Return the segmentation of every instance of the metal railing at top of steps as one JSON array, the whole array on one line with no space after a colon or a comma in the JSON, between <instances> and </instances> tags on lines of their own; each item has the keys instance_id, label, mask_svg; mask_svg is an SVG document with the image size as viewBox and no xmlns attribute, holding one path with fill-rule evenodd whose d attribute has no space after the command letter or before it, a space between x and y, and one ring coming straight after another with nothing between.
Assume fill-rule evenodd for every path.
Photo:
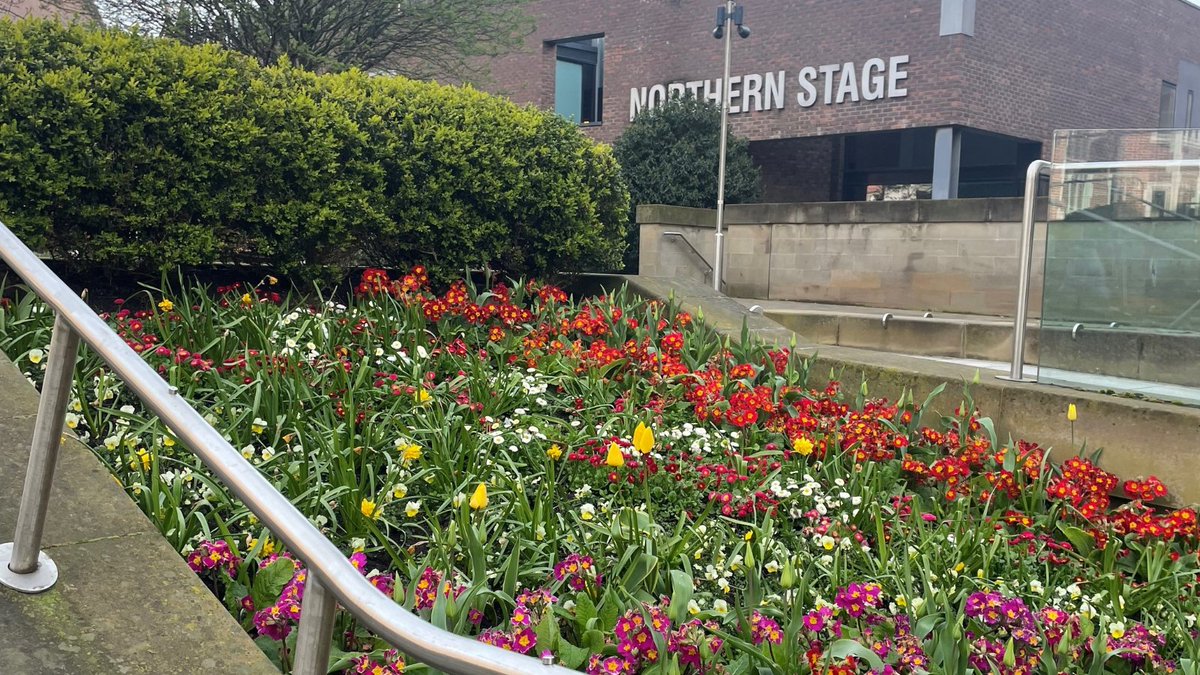
<instances>
[{"instance_id":1,"label":"metal railing at top of steps","mask_svg":"<svg viewBox=\"0 0 1200 675\"><path fill-rule=\"evenodd\" d=\"M66 410L80 340L90 346L127 385L206 466L309 568L302 604L293 671L300 675L323 675L327 670L336 605L340 604L388 643L415 659L449 673L566 675L575 672L554 664L549 656L540 661L439 629L421 619L375 588L348 560L337 547L324 536L217 431L26 246L12 231L0 222L0 256L56 314L14 541L0 546L0 584L21 592L36 593L51 589L59 576L54 562L40 548L54 470L62 439Z\"/></svg>"},{"instance_id":2,"label":"metal railing at top of steps","mask_svg":"<svg viewBox=\"0 0 1200 675\"><path fill-rule=\"evenodd\" d=\"M1053 170L1071 171L1128 169L1195 168L1200 167L1200 159L1177 159L1173 160L1130 160L1053 163L1045 160L1034 160L1027 168L1024 192L1019 258L1018 295L1014 314L1013 345L1009 373L996 378L1018 382L1031 382L1036 381L1024 377L1024 357L1027 327L1028 295L1030 284L1036 215L1036 203L1041 177L1049 174ZM1144 238L1149 235L1138 234Z\"/></svg>"},{"instance_id":3,"label":"metal railing at top of steps","mask_svg":"<svg viewBox=\"0 0 1200 675\"><path fill-rule=\"evenodd\" d=\"M705 273L706 281L711 281L711 278L716 272L713 265L709 263L699 251L693 246L684 233L676 231L667 231L662 233L662 237L667 238L678 242L695 258L705 267L706 271ZM726 287L726 283L723 277L719 282L722 288Z\"/></svg>"}]
</instances>

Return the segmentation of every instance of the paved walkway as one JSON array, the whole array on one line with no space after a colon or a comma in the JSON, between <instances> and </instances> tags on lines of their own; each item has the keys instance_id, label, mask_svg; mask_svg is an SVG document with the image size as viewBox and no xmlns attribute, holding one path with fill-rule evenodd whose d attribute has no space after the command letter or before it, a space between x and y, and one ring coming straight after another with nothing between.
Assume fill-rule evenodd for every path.
<instances>
[{"instance_id":1,"label":"paved walkway","mask_svg":"<svg viewBox=\"0 0 1200 675\"><path fill-rule=\"evenodd\" d=\"M277 672L215 597L209 592L87 448L74 439L66 439L60 453L42 549L56 561L60 576L55 589L39 595L25 595L0 587L0 672L4 675L33 675L50 674L89 675L185 673L237 673L260 674ZM12 541L38 400L37 392L7 358L0 354L0 541Z\"/></svg>"}]
</instances>

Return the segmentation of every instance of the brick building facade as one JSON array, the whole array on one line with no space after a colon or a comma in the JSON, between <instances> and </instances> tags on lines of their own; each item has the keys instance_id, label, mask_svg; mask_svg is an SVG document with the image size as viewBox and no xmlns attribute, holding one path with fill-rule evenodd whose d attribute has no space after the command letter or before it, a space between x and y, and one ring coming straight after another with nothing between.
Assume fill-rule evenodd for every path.
<instances>
[{"instance_id":1,"label":"brick building facade","mask_svg":"<svg viewBox=\"0 0 1200 675\"><path fill-rule=\"evenodd\" d=\"M1052 131L1065 128L1143 128L1200 126L1200 7L1178 0L746 0L745 23L753 32L748 39L733 38L731 121L734 132L750 139L752 152L763 169L766 201L860 200L885 198L1005 196L1019 194L1028 161L1049 155ZM537 24L523 51L492 61L493 91L585 120L588 134L612 142L628 124L634 112L680 90L720 100L722 44L712 38L716 0L539 0L530 7Z\"/></svg>"}]
</instances>

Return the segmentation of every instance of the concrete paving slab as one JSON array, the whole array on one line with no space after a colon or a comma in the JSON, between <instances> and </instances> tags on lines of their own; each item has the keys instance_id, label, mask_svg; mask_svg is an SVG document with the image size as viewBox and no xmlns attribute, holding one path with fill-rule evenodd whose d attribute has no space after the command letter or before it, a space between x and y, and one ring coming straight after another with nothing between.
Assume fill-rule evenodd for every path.
<instances>
[{"instance_id":1,"label":"concrete paving slab","mask_svg":"<svg viewBox=\"0 0 1200 675\"><path fill-rule=\"evenodd\" d=\"M235 673L262 675L278 672L166 542L156 534L145 533L51 548L47 551L59 566L60 581L54 589L38 596L0 590L0 671L10 675L90 674Z\"/></svg>"},{"instance_id":2,"label":"concrete paving slab","mask_svg":"<svg viewBox=\"0 0 1200 675\"><path fill-rule=\"evenodd\" d=\"M137 508L103 465L77 440L67 437L61 447L50 499L44 541L47 546L81 542L101 538L137 533L157 532L156 528ZM0 416L0 538L10 542L16 525L18 498L22 492L35 419L32 415L15 416ZM5 403L0 405L8 411L13 408ZM0 363L0 371L7 370Z\"/></svg>"},{"instance_id":3,"label":"concrete paving slab","mask_svg":"<svg viewBox=\"0 0 1200 675\"><path fill-rule=\"evenodd\" d=\"M115 481L104 465L78 439L64 437L56 468L42 547L59 569L59 584L46 593L30 596L0 587L0 675L70 674L83 675L190 673L276 673L275 668ZM36 392L9 360L0 356L0 541L12 541L23 486L38 401Z\"/></svg>"}]
</instances>

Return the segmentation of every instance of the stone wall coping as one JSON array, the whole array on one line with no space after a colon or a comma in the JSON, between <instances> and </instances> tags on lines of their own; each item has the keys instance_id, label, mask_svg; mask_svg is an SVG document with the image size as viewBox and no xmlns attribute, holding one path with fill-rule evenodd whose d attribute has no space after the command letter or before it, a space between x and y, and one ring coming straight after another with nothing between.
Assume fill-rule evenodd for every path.
<instances>
[{"instance_id":1,"label":"stone wall coping","mask_svg":"<svg viewBox=\"0 0 1200 675\"><path fill-rule=\"evenodd\" d=\"M803 224L824 224L905 223L1020 222L1023 197L970 199L854 202L768 203L727 205L726 210L726 225ZM637 206L636 219L638 224L675 225L715 229L716 212L712 209L651 204ZM1044 220L1046 216L1047 198L1039 198L1037 220Z\"/></svg>"}]
</instances>

